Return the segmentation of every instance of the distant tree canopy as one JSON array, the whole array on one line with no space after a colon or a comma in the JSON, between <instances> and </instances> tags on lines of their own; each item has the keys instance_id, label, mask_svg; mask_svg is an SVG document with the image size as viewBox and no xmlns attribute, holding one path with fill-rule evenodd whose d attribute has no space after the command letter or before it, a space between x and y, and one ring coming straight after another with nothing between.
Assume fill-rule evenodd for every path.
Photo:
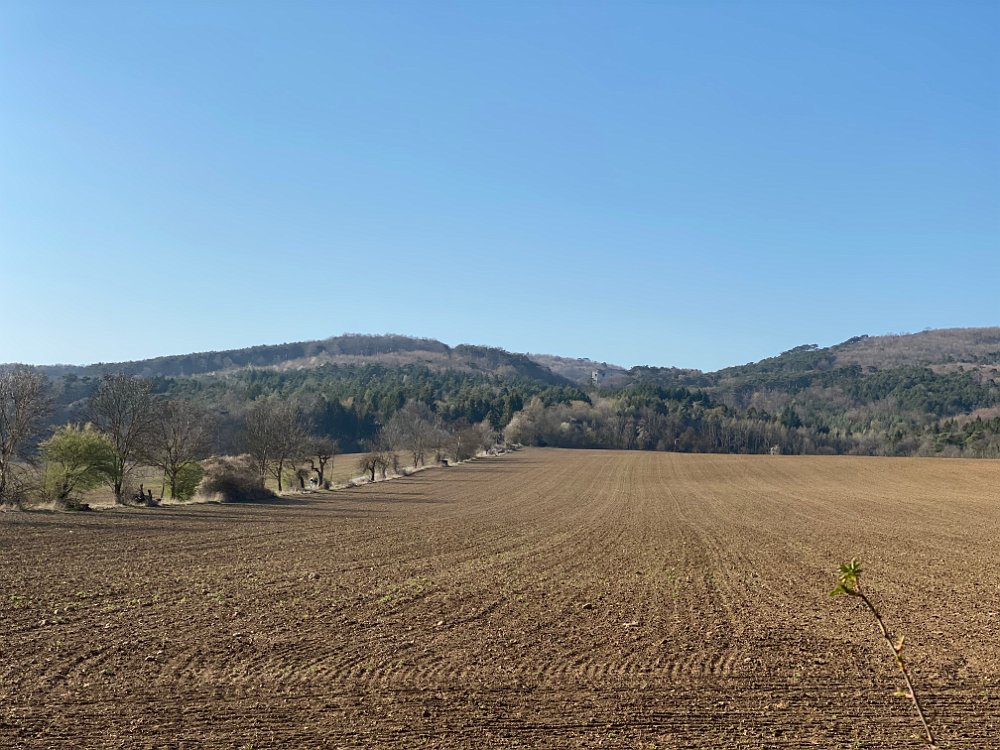
<instances>
[{"instance_id":1,"label":"distant tree canopy","mask_svg":"<svg viewBox=\"0 0 1000 750\"><path fill-rule=\"evenodd\" d=\"M154 402L191 402L213 425L199 452L228 455L242 451L251 405L264 401L293 405L299 438L335 440L342 452L372 451L388 445L405 453L416 465L425 459L429 434L444 448L443 435L455 436L472 425L506 433L509 439L536 445L714 452L857 453L864 454L997 456L1000 429L1000 328L957 332L956 342L934 331L912 337L856 337L832 348L806 344L758 362L709 373L673 368L638 367L574 384L526 356L487 347L449 346L434 341L390 336L346 336L328 340L126 363L125 368L150 375L119 382L142 383ZM109 381L106 365L64 372L48 367L53 424L85 421ZM115 428L104 418L94 421L114 441ZM881 348L886 348L888 366L878 366ZM300 450L279 450L295 462ZM29 454L33 443L21 441Z\"/></svg>"},{"instance_id":2,"label":"distant tree canopy","mask_svg":"<svg viewBox=\"0 0 1000 750\"><path fill-rule=\"evenodd\" d=\"M761 453L776 449L786 453L854 453L870 455L935 455L1000 456L1000 416L972 418L978 410L996 410L1000 402L997 370L940 368L907 365L883 370L852 364L838 365L830 351L806 344L762 362L707 374L671 369L635 368L631 385L600 389L589 406L534 405L520 414L511 433L526 443L572 447L606 447L715 452Z\"/></svg>"},{"instance_id":3,"label":"distant tree canopy","mask_svg":"<svg viewBox=\"0 0 1000 750\"><path fill-rule=\"evenodd\" d=\"M527 400L538 396L547 404L589 401L588 394L576 386L550 384L517 377L505 377L494 374L436 370L416 365L393 367L377 364L363 365L326 365L297 371L249 370L226 376L204 376L197 378L161 378L155 382L155 390L167 396L189 399L233 413L255 399L271 395L300 404L313 434L338 440L342 450L350 452L362 449L376 437L382 425L387 424L395 413L411 402L423 404L447 424L462 421L475 424L486 420L496 429L502 429Z\"/></svg>"}]
</instances>

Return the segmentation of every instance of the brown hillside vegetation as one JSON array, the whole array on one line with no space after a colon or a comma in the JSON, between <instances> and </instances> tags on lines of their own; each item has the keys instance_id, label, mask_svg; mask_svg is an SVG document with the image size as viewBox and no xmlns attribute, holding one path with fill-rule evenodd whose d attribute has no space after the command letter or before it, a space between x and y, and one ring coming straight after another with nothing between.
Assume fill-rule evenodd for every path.
<instances>
[{"instance_id":1,"label":"brown hillside vegetation","mask_svg":"<svg viewBox=\"0 0 1000 750\"><path fill-rule=\"evenodd\" d=\"M382 484L256 505L210 505L82 514L10 513L1 515L0 745L7 747L334 748L919 748L918 724L907 701L893 696L898 676L869 618L850 601L830 598L837 563L858 556L890 626L906 634L909 664L942 748L995 748L1000 727L1000 464L987 461L700 455L583 451L530 450Z\"/></svg>"},{"instance_id":2,"label":"brown hillside vegetation","mask_svg":"<svg viewBox=\"0 0 1000 750\"><path fill-rule=\"evenodd\" d=\"M439 371L486 372L507 377L526 377L548 383L563 384L568 381L524 355L510 352L494 347L464 344L452 347L433 339L393 335L345 334L320 340L256 346L240 349L165 356L131 362L39 366L36 370L52 377L74 375L78 377L98 377L113 373L122 373L142 377L184 377L208 374L215 375L249 369L268 369L287 371L317 368L326 365L381 365L388 368L416 365Z\"/></svg>"},{"instance_id":3,"label":"brown hillside vegetation","mask_svg":"<svg viewBox=\"0 0 1000 750\"><path fill-rule=\"evenodd\" d=\"M939 329L910 334L856 337L832 348L838 365L856 364L867 367L925 366L934 364L953 363L969 365L1000 365L1000 327L987 328Z\"/></svg>"}]
</instances>

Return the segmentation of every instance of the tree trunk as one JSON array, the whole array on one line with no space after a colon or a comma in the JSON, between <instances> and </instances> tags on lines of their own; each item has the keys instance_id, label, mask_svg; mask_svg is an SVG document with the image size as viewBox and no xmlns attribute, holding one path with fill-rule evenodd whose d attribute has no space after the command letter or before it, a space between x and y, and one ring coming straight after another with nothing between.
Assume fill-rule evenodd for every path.
<instances>
[{"instance_id":1,"label":"tree trunk","mask_svg":"<svg viewBox=\"0 0 1000 750\"><path fill-rule=\"evenodd\" d=\"M282 486L283 460L279 460L277 468L277 488L279 493L281 493L283 488Z\"/></svg>"}]
</instances>

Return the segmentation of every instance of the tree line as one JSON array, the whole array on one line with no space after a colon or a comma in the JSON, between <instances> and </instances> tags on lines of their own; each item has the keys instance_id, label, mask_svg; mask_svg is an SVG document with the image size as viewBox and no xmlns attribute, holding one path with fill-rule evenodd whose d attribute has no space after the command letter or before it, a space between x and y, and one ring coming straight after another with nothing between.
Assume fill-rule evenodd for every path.
<instances>
[{"instance_id":1,"label":"tree line","mask_svg":"<svg viewBox=\"0 0 1000 750\"><path fill-rule=\"evenodd\" d=\"M693 452L887 455L900 456L1000 457L1000 420L997 388L971 373L935 373L926 368L908 368L863 374L851 366L822 376L799 373L802 381L789 388L787 371L780 373L783 386L770 379L767 387L745 388L739 382L705 389L658 385L648 380L619 389L605 389L592 395L589 402L546 404L533 400L514 417L506 432L507 439L530 445L588 448L610 448Z\"/></svg>"},{"instance_id":2,"label":"tree line","mask_svg":"<svg viewBox=\"0 0 1000 750\"><path fill-rule=\"evenodd\" d=\"M140 463L157 467L163 471L164 483L175 497L189 496L202 476L197 461L204 454L210 432L209 423L200 409L190 403L156 398L149 380L126 375L106 375L83 406L84 421L45 428L53 407L50 384L44 376L27 368L19 367L0 373L0 478L0 503L20 503L32 498L53 500L67 506L78 500L81 493L105 483L120 504L136 494L129 482Z\"/></svg>"},{"instance_id":3,"label":"tree line","mask_svg":"<svg viewBox=\"0 0 1000 750\"><path fill-rule=\"evenodd\" d=\"M196 402L215 417L211 445L213 453L224 454L237 452L245 409L257 399L271 395L296 403L314 433L337 440L344 452L357 452L371 445L393 414L409 402L424 403L447 424L490 422L494 430L501 430L529 399L538 397L548 404L590 399L584 391L567 383L553 384L513 375L436 369L415 365L389 367L380 364L327 365L301 370L245 370L227 374L190 377L149 377L154 396ZM51 420L56 424L84 421L86 406L102 379L69 374L52 380L53 412Z\"/></svg>"},{"instance_id":4,"label":"tree line","mask_svg":"<svg viewBox=\"0 0 1000 750\"><path fill-rule=\"evenodd\" d=\"M342 403L264 392L235 409L212 409L203 403L157 392L156 380L123 374L105 375L73 410L81 419L55 426L46 424L54 411L53 389L47 378L29 368L19 367L0 373L0 503L22 503L30 499L51 500L64 507L78 507L82 494L103 484L112 492L116 503L154 502L151 488L133 486L138 467L153 466L162 472L161 496L188 500L200 486L207 493L233 498L266 495L266 480L273 479L281 493L290 481L300 489L329 486L327 472L342 445L329 434L339 411L350 412ZM464 460L494 446L499 436L487 418L476 424L461 418L449 420L423 402L405 401L386 420L377 422L356 468L371 478L400 472L406 463L399 455L404 452L414 468L454 460ZM237 457L213 458L221 427L229 429L225 441Z\"/></svg>"},{"instance_id":5,"label":"tree line","mask_svg":"<svg viewBox=\"0 0 1000 750\"><path fill-rule=\"evenodd\" d=\"M881 370L852 363L843 365L828 351L808 344L755 364L708 373L670 368L637 367L612 384L584 389L557 379L533 379L506 368L520 360L489 350L474 352L483 363L496 363L498 371L444 369L416 364L328 364L295 370L257 369L185 377L118 375L45 377L39 368L6 368L0 387L0 499L24 496L23 469L37 463L46 496L65 499L103 482L120 502L135 493L128 481L140 464L161 468L164 495L186 497L200 482L209 456L249 456L242 467L254 486L324 484L332 457L341 452L366 454L356 469L371 479L428 461L466 456L473 445L480 451L498 436L526 445L733 453L809 453L1000 457L1000 392L997 368L899 366ZM232 460L218 470L237 470ZM353 341L372 347L382 341Z\"/></svg>"}]
</instances>

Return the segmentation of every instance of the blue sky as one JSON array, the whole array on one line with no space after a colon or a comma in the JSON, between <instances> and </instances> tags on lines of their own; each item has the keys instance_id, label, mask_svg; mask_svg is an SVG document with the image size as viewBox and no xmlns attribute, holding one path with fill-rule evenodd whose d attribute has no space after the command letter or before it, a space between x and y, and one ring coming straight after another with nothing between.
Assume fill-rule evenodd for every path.
<instances>
[{"instance_id":1,"label":"blue sky","mask_svg":"<svg viewBox=\"0 0 1000 750\"><path fill-rule=\"evenodd\" d=\"M344 332L393 332L609 361L712 369L759 359L803 343L832 344L854 335L1000 323L1000 4L993 2L269 2L6 2L0 5L0 360L39 363L108 361L326 337Z\"/></svg>"}]
</instances>

